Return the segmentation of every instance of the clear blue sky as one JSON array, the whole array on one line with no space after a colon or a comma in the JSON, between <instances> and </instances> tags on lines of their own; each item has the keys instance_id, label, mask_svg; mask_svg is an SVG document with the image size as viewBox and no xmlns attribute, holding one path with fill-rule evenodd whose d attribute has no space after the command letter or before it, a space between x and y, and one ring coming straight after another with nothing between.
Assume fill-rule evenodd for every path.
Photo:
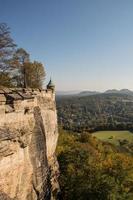
<instances>
[{"instance_id":1,"label":"clear blue sky","mask_svg":"<svg viewBox=\"0 0 133 200\"><path fill-rule=\"evenodd\" d=\"M18 46L26 49L31 55L31 59L40 61L44 63L47 73L47 81L51 75L55 83L57 90L103 90L113 88L119 89L122 88L126 88L133 89L133 0L0 0L0 22L6 22L11 28L12 36L18 45Z\"/></svg>"}]
</instances>

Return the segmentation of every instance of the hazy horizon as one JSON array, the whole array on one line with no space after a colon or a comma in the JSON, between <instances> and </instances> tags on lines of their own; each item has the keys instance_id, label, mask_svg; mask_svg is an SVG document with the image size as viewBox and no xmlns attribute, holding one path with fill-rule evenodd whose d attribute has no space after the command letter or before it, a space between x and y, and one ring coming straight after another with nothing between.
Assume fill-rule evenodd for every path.
<instances>
[{"instance_id":1,"label":"hazy horizon","mask_svg":"<svg viewBox=\"0 0 133 200\"><path fill-rule=\"evenodd\" d=\"M47 76L46 84L51 76L56 86L57 91L84 90L104 91L113 88L118 89L127 88L133 91L133 28L132 24L133 18L133 0L99 0L66 0L42 0L38 1L34 0L27 0L19 1L15 0L11 1L7 0L0 0L1 4L0 11L1 22L6 22L11 29L11 34L18 46L26 49L31 55L31 59L40 61L45 65Z\"/></svg>"},{"instance_id":2,"label":"hazy horizon","mask_svg":"<svg viewBox=\"0 0 133 200\"><path fill-rule=\"evenodd\" d=\"M103 93L109 90L118 90L119 91L124 89L129 90L133 92L133 89L125 88L119 88L121 89L115 88L108 88L104 90L92 90L94 89L90 90L89 89L75 90L58 90L55 92L60 93L70 93L75 94L73 93L87 92L98 92Z\"/></svg>"}]
</instances>

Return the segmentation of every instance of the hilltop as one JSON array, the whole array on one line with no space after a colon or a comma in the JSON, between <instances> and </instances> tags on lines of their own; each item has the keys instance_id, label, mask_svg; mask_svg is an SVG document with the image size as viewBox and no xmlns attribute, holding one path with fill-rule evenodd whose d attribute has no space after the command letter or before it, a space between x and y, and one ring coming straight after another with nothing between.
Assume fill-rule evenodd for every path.
<instances>
[{"instance_id":1,"label":"hilltop","mask_svg":"<svg viewBox=\"0 0 133 200\"><path fill-rule=\"evenodd\" d=\"M66 96L64 97L71 96L88 96L100 94L123 94L132 95L133 97L133 91L128 89L119 89L121 90L114 89L110 89L103 92L95 91L86 90L84 91L73 90L75 91L57 91L56 94L58 96Z\"/></svg>"}]
</instances>

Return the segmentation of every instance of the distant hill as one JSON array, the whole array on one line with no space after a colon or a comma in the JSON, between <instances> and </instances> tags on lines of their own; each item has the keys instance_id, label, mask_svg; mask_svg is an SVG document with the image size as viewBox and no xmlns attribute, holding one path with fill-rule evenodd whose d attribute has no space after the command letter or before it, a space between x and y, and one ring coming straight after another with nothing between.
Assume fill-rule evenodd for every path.
<instances>
[{"instance_id":1,"label":"distant hill","mask_svg":"<svg viewBox=\"0 0 133 200\"><path fill-rule=\"evenodd\" d=\"M74 90L72 91L57 91L56 94L58 96L71 95L76 95L80 93L80 91Z\"/></svg>"},{"instance_id":2,"label":"distant hill","mask_svg":"<svg viewBox=\"0 0 133 200\"><path fill-rule=\"evenodd\" d=\"M133 91L132 91L128 89L123 89L119 90L115 89L110 89L108 90L104 91L106 92L92 91L87 90L85 91L80 91L76 90L70 91L57 91L56 94L58 96L70 96L68 95L75 96L83 97L86 96L90 96L100 94L124 94L133 96Z\"/></svg>"},{"instance_id":3,"label":"distant hill","mask_svg":"<svg viewBox=\"0 0 133 200\"><path fill-rule=\"evenodd\" d=\"M111 90L106 90L105 92L91 91L83 91L78 94L78 96L87 96L99 94L105 94L103 93L108 94L123 94L132 95L133 97L133 91L132 91L128 89L123 89L119 90L115 89L109 89Z\"/></svg>"},{"instance_id":4,"label":"distant hill","mask_svg":"<svg viewBox=\"0 0 133 200\"><path fill-rule=\"evenodd\" d=\"M123 89L119 91L122 95L123 94L133 95L133 91L127 89Z\"/></svg>"},{"instance_id":5,"label":"distant hill","mask_svg":"<svg viewBox=\"0 0 133 200\"><path fill-rule=\"evenodd\" d=\"M100 94L100 92L94 91L83 91L79 93L78 96L88 96L93 95Z\"/></svg>"},{"instance_id":6,"label":"distant hill","mask_svg":"<svg viewBox=\"0 0 133 200\"><path fill-rule=\"evenodd\" d=\"M105 93L109 94L113 93L117 94L115 93L122 94L133 95L133 91L132 91L128 89L120 89L122 90L110 89L112 90L108 90L103 93Z\"/></svg>"},{"instance_id":7,"label":"distant hill","mask_svg":"<svg viewBox=\"0 0 133 200\"><path fill-rule=\"evenodd\" d=\"M119 93L119 90L113 89L109 89L111 90L107 90L103 93L111 94L109 93Z\"/></svg>"}]
</instances>

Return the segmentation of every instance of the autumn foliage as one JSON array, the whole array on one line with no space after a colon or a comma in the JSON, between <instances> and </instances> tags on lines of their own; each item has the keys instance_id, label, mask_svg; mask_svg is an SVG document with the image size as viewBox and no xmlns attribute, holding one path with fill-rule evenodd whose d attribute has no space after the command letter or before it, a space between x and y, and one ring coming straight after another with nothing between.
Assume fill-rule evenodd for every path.
<instances>
[{"instance_id":1,"label":"autumn foliage","mask_svg":"<svg viewBox=\"0 0 133 200\"><path fill-rule=\"evenodd\" d=\"M100 200L125 200L125 199L129 200L133 199L133 159L132 155L122 152L113 145L108 143L102 142L93 137L89 134L81 134L79 135L67 132L61 129L57 150L58 159L60 166L60 183L62 194L61 198L64 200Z\"/></svg>"}]
</instances>

